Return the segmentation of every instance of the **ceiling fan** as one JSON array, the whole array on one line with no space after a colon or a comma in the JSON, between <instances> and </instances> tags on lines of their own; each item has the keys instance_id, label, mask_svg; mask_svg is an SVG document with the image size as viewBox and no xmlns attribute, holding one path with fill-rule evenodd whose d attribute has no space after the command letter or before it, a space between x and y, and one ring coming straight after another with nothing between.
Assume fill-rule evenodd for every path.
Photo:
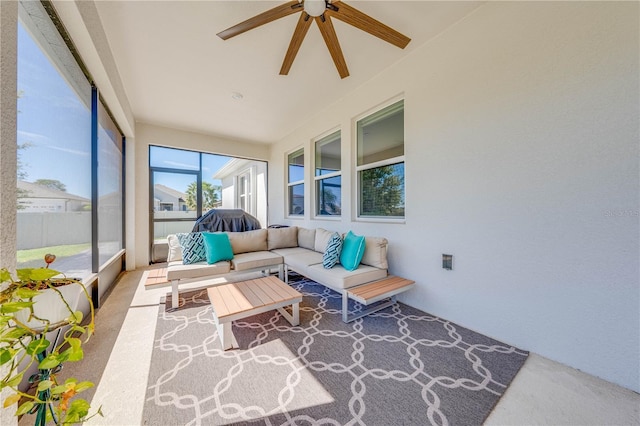
<instances>
[{"instance_id":1,"label":"ceiling fan","mask_svg":"<svg viewBox=\"0 0 640 426\"><path fill-rule=\"evenodd\" d=\"M225 40L270 22L298 12L302 12L299 19L280 70L280 75L287 75L305 36L311 24L312 18L316 22L336 67L341 78L349 77L349 72L336 34L331 19L335 18L342 21L403 49L407 46L411 39L360 11L338 0L293 0L266 11L216 34L221 38Z\"/></svg>"}]
</instances>

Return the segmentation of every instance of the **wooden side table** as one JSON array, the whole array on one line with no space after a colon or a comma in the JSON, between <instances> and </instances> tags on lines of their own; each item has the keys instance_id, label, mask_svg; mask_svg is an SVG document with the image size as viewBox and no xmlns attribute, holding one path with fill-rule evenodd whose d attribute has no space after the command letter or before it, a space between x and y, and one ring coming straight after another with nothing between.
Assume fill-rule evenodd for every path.
<instances>
[{"instance_id":1,"label":"wooden side table","mask_svg":"<svg viewBox=\"0 0 640 426\"><path fill-rule=\"evenodd\" d=\"M232 331L232 321L245 318L254 315L276 309L284 316L291 325L295 326L299 324L299 304L302 300L302 294L292 288L276 277L269 276L261 278L216 286L207 289L213 309L214 318L222 344L224 350L238 347L237 341ZM283 308L291 304L291 314Z\"/></svg>"},{"instance_id":2,"label":"wooden side table","mask_svg":"<svg viewBox=\"0 0 640 426\"><path fill-rule=\"evenodd\" d=\"M414 281L395 276L389 276L383 279L344 290L342 297L342 316L343 322L347 323L385 308L392 305L396 302L396 295L410 289L415 285ZM357 313L349 314L348 309L348 299L350 298L357 301L364 305L369 305L373 303L388 299L387 301Z\"/></svg>"}]
</instances>

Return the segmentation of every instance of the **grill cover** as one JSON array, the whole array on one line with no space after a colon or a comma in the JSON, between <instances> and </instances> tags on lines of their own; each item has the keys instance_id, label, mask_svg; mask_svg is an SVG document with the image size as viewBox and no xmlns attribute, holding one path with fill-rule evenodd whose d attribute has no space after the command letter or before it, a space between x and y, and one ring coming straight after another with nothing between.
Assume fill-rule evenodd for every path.
<instances>
[{"instance_id":1,"label":"grill cover","mask_svg":"<svg viewBox=\"0 0 640 426\"><path fill-rule=\"evenodd\" d=\"M249 230L261 229L261 223L253 216L241 209L211 209L196 220L192 232L217 232L221 231L234 232L251 231Z\"/></svg>"}]
</instances>

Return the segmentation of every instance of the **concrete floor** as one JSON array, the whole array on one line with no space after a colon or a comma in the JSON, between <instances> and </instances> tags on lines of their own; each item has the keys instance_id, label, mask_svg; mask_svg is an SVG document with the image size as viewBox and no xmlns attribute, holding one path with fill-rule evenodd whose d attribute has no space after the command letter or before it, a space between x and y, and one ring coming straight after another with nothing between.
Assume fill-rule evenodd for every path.
<instances>
[{"instance_id":1,"label":"concrete floor","mask_svg":"<svg viewBox=\"0 0 640 426\"><path fill-rule=\"evenodd\" d=\"M94 408L101 407L105 417L96 417L90 420L89 425L138 425L142 423L142 412L160 297L168 293L168 288L145 290L141 284L144 268L123 275L97 313L96 322L96 334L85 346L85 359L79 363L70 363L64 367L64 375L95 382L97 387L82 394ZM532 353L523 367L486 421L486 425L640 425L640 395L631 391ZM18 424L23 425L33 424L33 419L23 417ZM202 283L190 287L202 287Z\"/></svg>"}]
</instances>

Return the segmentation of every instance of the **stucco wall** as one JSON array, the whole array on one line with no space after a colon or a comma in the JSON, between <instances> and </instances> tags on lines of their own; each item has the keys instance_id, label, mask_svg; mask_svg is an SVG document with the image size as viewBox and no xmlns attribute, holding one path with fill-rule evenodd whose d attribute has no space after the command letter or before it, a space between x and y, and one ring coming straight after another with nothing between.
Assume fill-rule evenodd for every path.
<instances>
[{"instance_id":1,"label":"stucco wall","mask_svg":"<svg viewBox=\"0 0 640 426\"><path fill-rule=\"evenodd\" d=\"M391 272L416 280L417 286L401 298L404 302L504 341L532 351L637 391L640 385L639 242L639 131L639 4L635 2L489 2L470 15L316 117L276 145L272 150L269 187L271 221L388 237ZM405 98L406 216L404 224L355 221L354 133L352 118L400 94ZM337 125L342 129L343 213L340 221L313 220L309 193L311 140ZM300 220L285 218L285 154L299 146L306 146L306 217ZM441 268L441 253L454 254L454 270L446 271Z\"/></svg>"}]
</instances>

